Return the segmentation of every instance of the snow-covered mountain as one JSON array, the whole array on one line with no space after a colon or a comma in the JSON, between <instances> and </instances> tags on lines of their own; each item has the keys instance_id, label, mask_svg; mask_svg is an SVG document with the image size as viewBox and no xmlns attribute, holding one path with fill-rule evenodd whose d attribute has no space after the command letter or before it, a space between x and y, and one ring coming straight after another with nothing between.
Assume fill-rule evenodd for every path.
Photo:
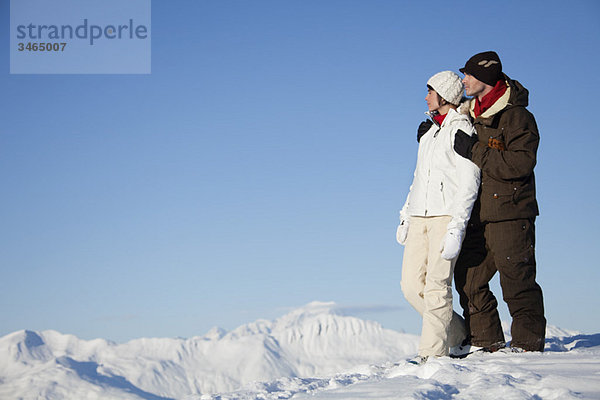
<instances>
[{"instance_id":1,"label":"snow-covered mountain","mask_svg":"<svg viewBox=\"0 0 600 400\"><path fill-rule=\"evenodd\" d=\"M229 332L215 328L203 336L189 339L138 339L120 345L100 339L88 341L53 331L19 331L0 338L0 399L149 400L177 399L182 400L369 399L490 399L600 399L600 334L586 335L549 326L547 332L546 353L501 353L472 355L462 361L444 357L431 360L419 367L407 363L405 359L416 354L418 337L384 329L377 323L343 315L333 303L314 302L273 321L260 320Z\"/></svg>"},{"instance_id":2,"label":"snow-covered mountain","mask_svg":"<svg viewBox=\"0 0 600 400\"><path fill-rule=\"evenodd\" d=\"M188 396L234 391L254 382L269 382L284 377L325 377L358 365L380 363L390 360L398 360L415 353L418 341L417 336L384 329L377 323L339 314L334 303L313 302L274 321L260 320L229 332L216 328L204 336L187 339L137 339L124 344L117 344L100 339L87 341L53 331L36 332L20 331L0 338L0 399L20 398L25 399L179 399Z\"/></svg>"}]
</instances>

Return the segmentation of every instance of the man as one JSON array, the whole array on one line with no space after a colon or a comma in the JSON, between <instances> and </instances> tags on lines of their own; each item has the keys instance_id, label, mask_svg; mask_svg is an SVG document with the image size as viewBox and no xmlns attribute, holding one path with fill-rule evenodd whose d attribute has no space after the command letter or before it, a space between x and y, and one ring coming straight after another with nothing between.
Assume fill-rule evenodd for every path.
<instances>
[{"instance_id":1,"label":"man","mask_svg":"<svg viewBox=\"0 0 600 400\"><path fill-rule=\"evenodd\" d=\"M455 279L470 336L470 342L455 350L455 355L476 350L495 351L506 346L497 308L497 302L489 287L489 282L498 270L504 299L508 306L512 319L512 351L543 351L546 325L541 287L536 283L535 240L534 222L538 212L535 190L534 169L539 138L535 117L525 108L528 104L528 91L518 82L503 74L501 61L494 51L475 54L460 71L466 75L463 80L466 94L473 97L469 109L477 135L470 136L460 131L456 133L454 149L460 155L474 162L482 171L481 186L460 257L457 261Z\"/></svg>"}]
</instances>

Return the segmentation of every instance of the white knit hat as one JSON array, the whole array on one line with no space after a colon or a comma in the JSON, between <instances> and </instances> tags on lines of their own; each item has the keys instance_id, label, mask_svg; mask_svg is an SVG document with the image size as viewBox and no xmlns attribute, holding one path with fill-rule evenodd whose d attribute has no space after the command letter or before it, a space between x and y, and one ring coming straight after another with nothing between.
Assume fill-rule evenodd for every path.
<instances>
[{"instance_id":1,"label":"white knit hat","mask_svg":"<svg viewBox=\"0 0 600 400\"><path fill-rule=\"evenodd\" d=\"M427 85L433 89L446 101L454 105L459 105L464 90L464 86L460 77L455 73L451 71L443 71L434 75L427 81Z\"/></svg>"}]
</instances>

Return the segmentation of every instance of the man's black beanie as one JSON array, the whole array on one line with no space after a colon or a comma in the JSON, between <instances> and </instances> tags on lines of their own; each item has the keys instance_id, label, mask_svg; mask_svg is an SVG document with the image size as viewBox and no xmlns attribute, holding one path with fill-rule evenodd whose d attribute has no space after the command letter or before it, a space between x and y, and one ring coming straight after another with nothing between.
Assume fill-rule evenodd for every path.
<instances>
[{"instance_id":1,"label":"man's black beanie","mask_svg":"<svg viewBox=\"0 0 600 400\"><path fill-rule=\"evenodd\" d=\"M473 56L466 62L465 67L461 68L460 72L474 76L478 80L491 86L495 86L498 81L503 78L501 62L497 53L493 51L488 51L480 53Z\"/></svg>"}]
</instances>

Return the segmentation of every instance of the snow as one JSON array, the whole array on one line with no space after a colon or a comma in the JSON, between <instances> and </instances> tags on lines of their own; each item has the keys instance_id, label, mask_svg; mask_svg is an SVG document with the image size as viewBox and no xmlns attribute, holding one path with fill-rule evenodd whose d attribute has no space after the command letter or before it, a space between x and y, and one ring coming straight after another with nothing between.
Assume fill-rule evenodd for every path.
<instances>
[{"instance_id":1,"label":"snow","mask_svg":"<svg viewBox=\"0 0 600 400\"><path fill-rule=\"evenodd\" d=\"M119 344L100 339L88 341L53 331L19 331L0 338L0 399L136 399L165 400L334 399L481 399L493 398L514 399L600 399L600 334L590 335L548 326L546 351L542 353L501 353L474 355L462 360L454 360L446 357L430 360L423 366L409 365L405 360L416 353L419 337L386 329L377 323L346 315L333 303L314 302L272 321L260 320L229 331L215 327L205 335L188 339L145 338Z\"/></svg>"}]
</instances>

